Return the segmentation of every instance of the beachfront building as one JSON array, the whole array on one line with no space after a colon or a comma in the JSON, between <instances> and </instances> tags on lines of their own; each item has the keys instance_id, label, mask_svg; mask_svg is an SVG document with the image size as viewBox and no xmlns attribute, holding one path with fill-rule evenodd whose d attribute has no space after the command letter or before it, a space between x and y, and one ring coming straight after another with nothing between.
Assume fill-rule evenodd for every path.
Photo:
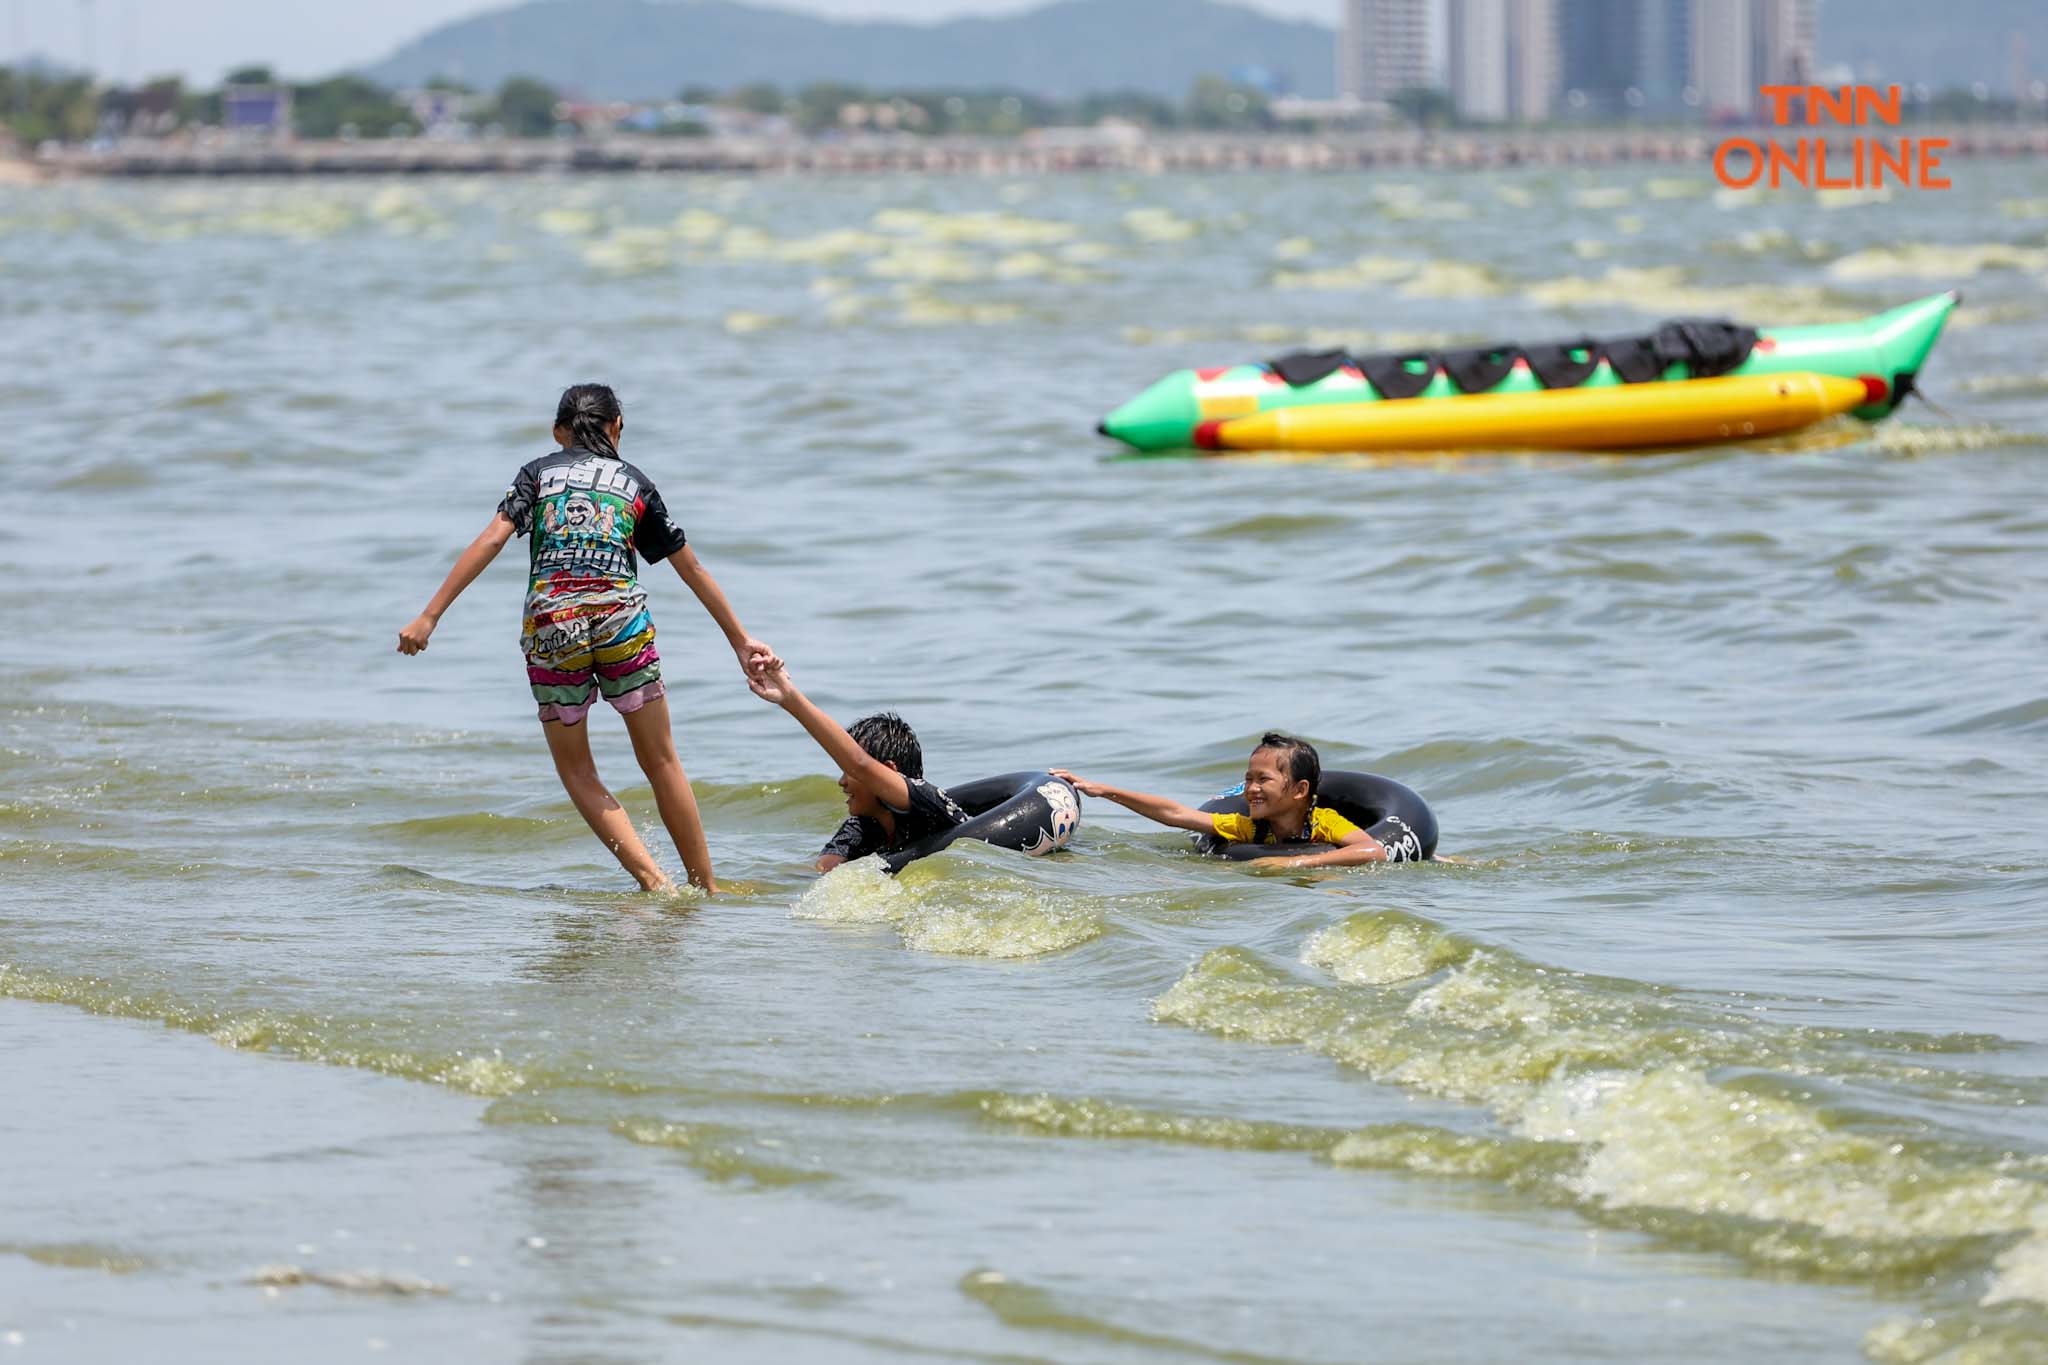
<instances>
[{"instance_id":1,"label":"beachfront building","mask_svg":"<svg viewBox=\"0 0 2048 1365\"><path fill-rule=\"evenodd\" d=\"M1804 83L1814 78L1820 0L1446 0L1446 32L1451 94L1461 117L1481 121L1535 121L1553 117L1604 119L1701 116L1724 121L1756 117L1762 83ZM1349 36L1363 30L1371 6L1352 1L1345 51L1357 62L1367 50Z\"/></svg>"},{"instance_id":2,"label":"beachfront building","mask_svg":"<svg viewBox=\"0 0 2048 1365\"><path fill-rule=\"evenodd\" d=\"M1724 121L1746 117L1758 96L1754 72L1754 0L1693 0L1692 84L1708 119Z\"/></svg>"},{"instance_id":3,"label":"beachfront building","mask_svg":"<svg viewBox=\"0 0 2048 1365\"><path fill-rule=\"evenodd\" d=\"M1759 86L1767 83L1804 83L1813 77L1817 40L1819 0L1693 0L1692 22L1694 30L1692 81L1709 119L1727 120L1756 118L1759 106Z\"/></svg>"},{"instance_id":4,"label":"beachfront building","mask_svg":"<svg viewBox=\"0 0 2048 1365\"><path fill-rule=\"evenodd\" d=\"M1643 12L1637 32L1639 57L1634 86L1642 92L1642 109L1653 113L1670 114L1688 110L1698 99L1691 81L1691 57L1694 29L1691 0L1650 0Z\"/></svg>"},{"instance_id":5,"label":"beachfront building","mask_svg":"<svg viewBox=\"0 0 2048 1365\"><path fill-rule=\"evenodd\" d=\"M1560 58L1557 0L1450 0L1447 27L1450 91L1460 117L1481 121L1541 121L1551 117L1553 100L1559 88Z\"/></svg>"},{"instance_id":6,"label":"beachfront building","mask_svg":"<svg viewBox=\"0 0 2048 1365\"><path fill-rule=\"evenodd\" d=\"M1675 114L1683 108L1690 77L1693 0L1559 0L1558 22L1564 107L1573 116L1606 118Z\"/></svg>"},{"instance_id":7,"label":"beachfront building","mask_svg":"<svg viewBox=\"0 0 2048 1365\"><path fill-rule=\"evenodd\" d=\"M1755 33L1755 61L1759 83L1806 84L1814 79L1818 32L1819 0L1756 0Z\"/></svg>"},{"instance_id":8,"label":"beachfront building","mask_svg":"<svg viewBox=\"0 0 2048 1365\"><path fill-rule=\"evenodd\" d=\"M290 86L270 83L230 83L222 88L222 124L229 132L239 136L254 138L287 138L292 132L293 95Z\"/></svg>"},{"instance_id":9,"label":"beachfront building","mask_svg":"<svg viewBox=\"0 0 2048 1365\"><path fill-rule=\"evenodd\" d=\"M1431 60L1432 0L1345 0L1338 49L1338 90L1341 99L1366 103L1385 103L1403 91L1436 86Z\"/></svg>"}]
</instances>

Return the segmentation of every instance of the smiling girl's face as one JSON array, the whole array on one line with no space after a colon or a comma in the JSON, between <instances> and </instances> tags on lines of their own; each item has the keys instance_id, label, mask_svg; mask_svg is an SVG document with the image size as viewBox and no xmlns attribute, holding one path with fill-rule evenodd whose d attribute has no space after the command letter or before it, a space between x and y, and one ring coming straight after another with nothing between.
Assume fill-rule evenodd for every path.
<instances>
[{"instance_id":1,"label":"smiling girl's face","mask_svg":"<svg viewBox=\"0 0 2048 1365\"><path fill-rule=\"evenodd\" d=\"M1245 774L1244 793L1249 813L1252 819L1285 824L1299 822L1309 806L1309 785L1306 779L1292 779L1287 770L1286 755L1280 750L1260 749L1254 751L1249 760Z\"/></svg>"}]
</instances>

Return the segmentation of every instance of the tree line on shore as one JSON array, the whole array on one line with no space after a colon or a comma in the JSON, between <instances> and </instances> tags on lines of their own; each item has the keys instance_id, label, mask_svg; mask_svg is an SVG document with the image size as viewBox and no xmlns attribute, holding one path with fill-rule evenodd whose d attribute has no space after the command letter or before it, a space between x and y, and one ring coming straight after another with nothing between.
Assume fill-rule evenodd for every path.
<instances>
[{"instance_id":1,"label":"tree line on shore","mask_svg":"<svg viewBox=\"0 0 2048 1365\"><path fill-rule=\"evenodd\" d=\"M734 123L765 122L813 136L852 130L928 135L1006 135L1052 126L1094 125L1111 118L1152 129L1260 130L1278 125L1266 92L1217 77L1201 77L1179 103L1141 92L1109 92L1065 101L1009 90L872 90L842 82L816 82L792 89L757 82L722 91L692 85L667 101L583 102L531 76L514 76L489 93L449 80L435 80L419 91L396 91L348 73L313 82L278 82L267 67L247 67L231 72L219 88L199 89L170 76L131 85L103 85L83 75L0 66L0 121L25 145L127 136L158 136L225 125L228 90L264 86L289 92L291 132L305 138L420 136L432 120L465 132L520 138L549 137L577 132L616 131L704 137Z\"/></svg>"},{"instance_id":2,"label":"tree line on shore","mask_svg":"<svg viewBox=\"0 0 2048 1365\"><path fill-rule=\"evenodd\" d=\"M1234 132L1305 131L1310 125L1288 118L1289 107L1255 86L1203 75L1179 102L1137 91L1110 92L1063 100L1008 90L874 90L843 82L814 82L791 90L758 81L722 91L691 85L665 101L583 102L531 76L513 76L488 93L448 80L435 80L419 91L395 91L349 73L312 82L280 83L268 68L253 65L231 72L220 87L198 90L171 76L132 85L102 84L82 74L0 66L0 124L24 146L128 136L163 136L224 125L230 89L257 87L289 92L291 131L304 139L413 137L428 131L531 139L598 131L665 136L708 136L728 131L777 131L813 136L876 131L895 134L1007 136L1050 127L1094 126L1113 120L1144 129ZM1986 94L1979 89L1940 91L1906 104L1915 120L1950 122L2008 121L2041 115L2037 108ZM1392 100L1392 116L1410 126L1455 127L1460 123L1445 91L1420 88L1401 92Z\"/></svg>"}]
</instances>

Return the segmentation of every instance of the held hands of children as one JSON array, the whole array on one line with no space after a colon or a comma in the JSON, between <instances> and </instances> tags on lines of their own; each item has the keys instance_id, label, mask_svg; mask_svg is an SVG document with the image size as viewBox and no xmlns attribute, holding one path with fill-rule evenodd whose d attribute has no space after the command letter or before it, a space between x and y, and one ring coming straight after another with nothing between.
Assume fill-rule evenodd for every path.
<instances>
[{"instance_id":1,"label":"held hands of children","mask_svg":"<svg viewBox=\"0 0 2048 1365\"><path fill-rule=\"evenodd\" d=\"M771 657L762 667L749 671L748 684L754 694L773 705L782 706L794 696L797 690L783 660Z\"/></svg>"},{"instance_id":2,"label":"held hands of children","mask_svg":"<svg viewBox=\"0 0 2048 1365\"><path fill-rule=\"evenodd\" d=\"M782 662L769 645L749 635L734 648L741 666L748 677L751 686L753 680L769 671L782 668Z\"/></svg>"}]
</instances>

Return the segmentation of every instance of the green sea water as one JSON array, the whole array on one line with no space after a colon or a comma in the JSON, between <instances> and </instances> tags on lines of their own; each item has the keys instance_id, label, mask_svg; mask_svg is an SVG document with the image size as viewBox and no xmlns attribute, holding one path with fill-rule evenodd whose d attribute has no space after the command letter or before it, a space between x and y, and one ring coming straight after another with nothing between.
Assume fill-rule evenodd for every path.
<instances>
[{"instance_id":1,"label":"green sea water","mask_svg":"<svg viewBox=\"0 0 2048 1365\"><path fill-rule=\"evenodd\" d=\"M1165 179L641 179L95 184L0 190L0 564L10 648L0 665L0 1344L26 1359L1013 1360L2036 1360L2048 1353L2048 684L2048 511L2048 169L1958 162L1954 191L1880 199L1717 195L1704 168ZM633 895L553 779L520 670L518 547L474 585L418 659L391 647L521 463L544 451L555 394L586 378L619 387L627 444L746 620L835 715L902 711L940 782L1051 764L1196 800L1231 783L1257 733L1279 726L1426 794L1460 863L1291 875L1196 860L1180 837L1094 801L1070 852L1040 861L970 845L886 878L859 864L817 880L807 862L844 812L820 753L784 715L751 697L718 634L664 567L648 574L677 731L729 894L708 902ZM1838 320L1952 286L1966 295L1921 384L1941 405L1764 447L1636 458L1126 460L1091 433L1095 418L1167 370L1319 347L1539 340L1710 312L1764 324ZM616 718L595 716L597 759L646 833L660 830Z\"/></svg>"}]
</instances>

